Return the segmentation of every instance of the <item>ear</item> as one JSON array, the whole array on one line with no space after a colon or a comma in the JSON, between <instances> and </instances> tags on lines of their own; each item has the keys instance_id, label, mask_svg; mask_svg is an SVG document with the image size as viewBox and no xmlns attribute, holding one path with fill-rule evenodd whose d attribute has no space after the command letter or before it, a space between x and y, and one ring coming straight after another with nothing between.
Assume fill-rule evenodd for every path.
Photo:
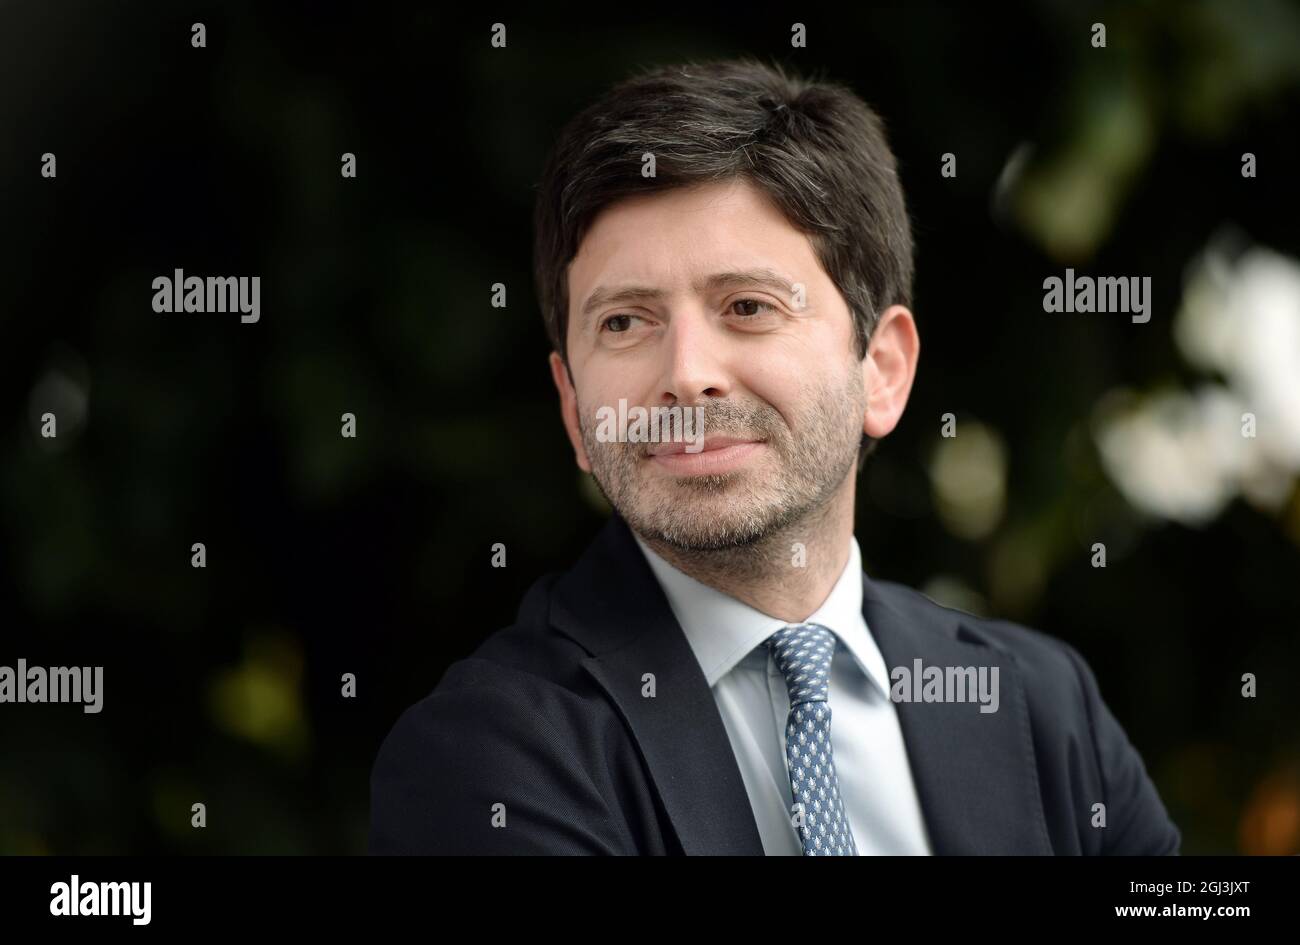
<instances>
[{"instance_id":1,"label":"ear","mask_svg":"<svg viewBox=\"0 0 1300 945\"><path fill-rule=\"evenodd\" d=\"M560 397L562 420L574 450L576 463L585 472L591 473L590 461L586 455L578 419L578 409L576 393L563 360L557 352L553 351L548 355L552 378Z\"/></svg>"},{"instance_id":2,"label":"ear","mask_svg":"<svg viewBox=\"0 0 1300 945\"><path fill-rule=\"evenodd\" d=\"M883 437L892 431L900 420L908 399L915 375L919 354L919 338L912 312L904 306L894 304L883 313L869 343L867 353L862 363L863 380L867 403L863 426L863 432L875 439Z\"/></svg>"}]
</instances>

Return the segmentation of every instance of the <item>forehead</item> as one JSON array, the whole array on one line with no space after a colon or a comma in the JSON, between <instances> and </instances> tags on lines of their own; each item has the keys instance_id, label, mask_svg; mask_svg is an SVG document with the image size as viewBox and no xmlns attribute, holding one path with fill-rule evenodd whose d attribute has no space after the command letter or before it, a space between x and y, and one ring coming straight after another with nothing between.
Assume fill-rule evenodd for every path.
<instances>
[{"instance_id":1,"label":"forehead","mask_svg":"<svg viewBox=\"0 0 1300 945\"><path fill-rule=\"evenodd\" d=\"M604 209L591 224L568 268L569 325L581 316L583 304L595 289L629 283L654 286L669 292L684 292L713 273L731 270L765 268L783 274L793 281L809 282L822 273L807 235L793 226L764 192L742 178L624 199Z\"/></svg>"}]
</instances>

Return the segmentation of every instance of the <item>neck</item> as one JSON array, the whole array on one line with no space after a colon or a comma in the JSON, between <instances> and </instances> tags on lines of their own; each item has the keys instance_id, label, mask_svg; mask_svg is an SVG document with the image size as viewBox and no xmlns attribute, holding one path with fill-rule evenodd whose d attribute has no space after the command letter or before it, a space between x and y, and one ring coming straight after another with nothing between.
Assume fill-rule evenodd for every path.
<instances>
[{"instance_id":1,"label":"neck","mask_svg":"<svg viewBox=\"0 0 1300 945\"><path fill-rule=\"evenodd\" d=\"M853 530L854 480L848 476L843 488L828 502L795 521L769 533L748 545L717 550L683 549L656 539L643 538L647 546L683 573L770 616L793 624L804 620L825 602L847 563ZM794 546L803 544L802 553Z\"/></svg>"}]
</instances>

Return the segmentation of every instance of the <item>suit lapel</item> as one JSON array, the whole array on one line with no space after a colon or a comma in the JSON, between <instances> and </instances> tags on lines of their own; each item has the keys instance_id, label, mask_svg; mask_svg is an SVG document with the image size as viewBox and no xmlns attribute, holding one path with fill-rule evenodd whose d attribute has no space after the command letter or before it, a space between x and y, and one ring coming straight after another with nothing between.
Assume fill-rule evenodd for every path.
<instances>
[{"instance_id":1,"label":"suit lapel","mask_svg":"<svg viewBox=\"0 0 1300 945\"><path fill-rule=\"evenodd\" d=\"M762 855L764 851L730 740L704 674L660 587L623 520L615 514L578 563L557 582L553 592L550 619L553 626L570 636L591 654L581 663L616 705L637 744L685 854ZM655 695L642 695L653 674Z\"/></svg>"},{"instance_id":2,"label":"suit lapel","mask_svg":"<svg viewBox=\"0 0 1300 945\"><path fill-rule=\"evenodd\" d=\"M897 702L895 706L934 854L1052 854L1041 803L1029 716L1019 670L1013 655L971 629L957 612L938 607L912 592L864 577L863 615L892 675L895 666L913 670L917 658L924 667L975 666L999 667L999 709L993 713L980 713L977 703Z\"/></svg>"}]
</instances>

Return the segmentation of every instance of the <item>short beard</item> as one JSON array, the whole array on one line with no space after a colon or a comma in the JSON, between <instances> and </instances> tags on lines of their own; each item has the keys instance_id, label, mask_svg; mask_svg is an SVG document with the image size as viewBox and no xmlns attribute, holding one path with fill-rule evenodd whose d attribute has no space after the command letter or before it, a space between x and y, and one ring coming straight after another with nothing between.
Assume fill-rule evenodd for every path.
<instances>
[{"instance_id":1,"label":"short beard","mask_svg":"<svg viewBox=\"0 0 1300 945\"><path fill-rule=\"evenodd\" d=\"M591 427L581 423L584 444L598 488L631 528L649 544L671 550L674 557L701 560L728 556L736 567L746 557L757 568L775 539L798 530L823 512L854 468L861 440L864 399L859 368L855 363L836 386L824 381L809 388L803 403L808 405L789 427L778 411L763 402L750 403L723 399L703 403L706 435L736 435L763 439L780 465L774 473L765 475L750 471L676 478L670 483L647 483L645 443L598 442ZM789 558L788 546L783 545L782 557Z\"/></svg>"}]
</instances>

